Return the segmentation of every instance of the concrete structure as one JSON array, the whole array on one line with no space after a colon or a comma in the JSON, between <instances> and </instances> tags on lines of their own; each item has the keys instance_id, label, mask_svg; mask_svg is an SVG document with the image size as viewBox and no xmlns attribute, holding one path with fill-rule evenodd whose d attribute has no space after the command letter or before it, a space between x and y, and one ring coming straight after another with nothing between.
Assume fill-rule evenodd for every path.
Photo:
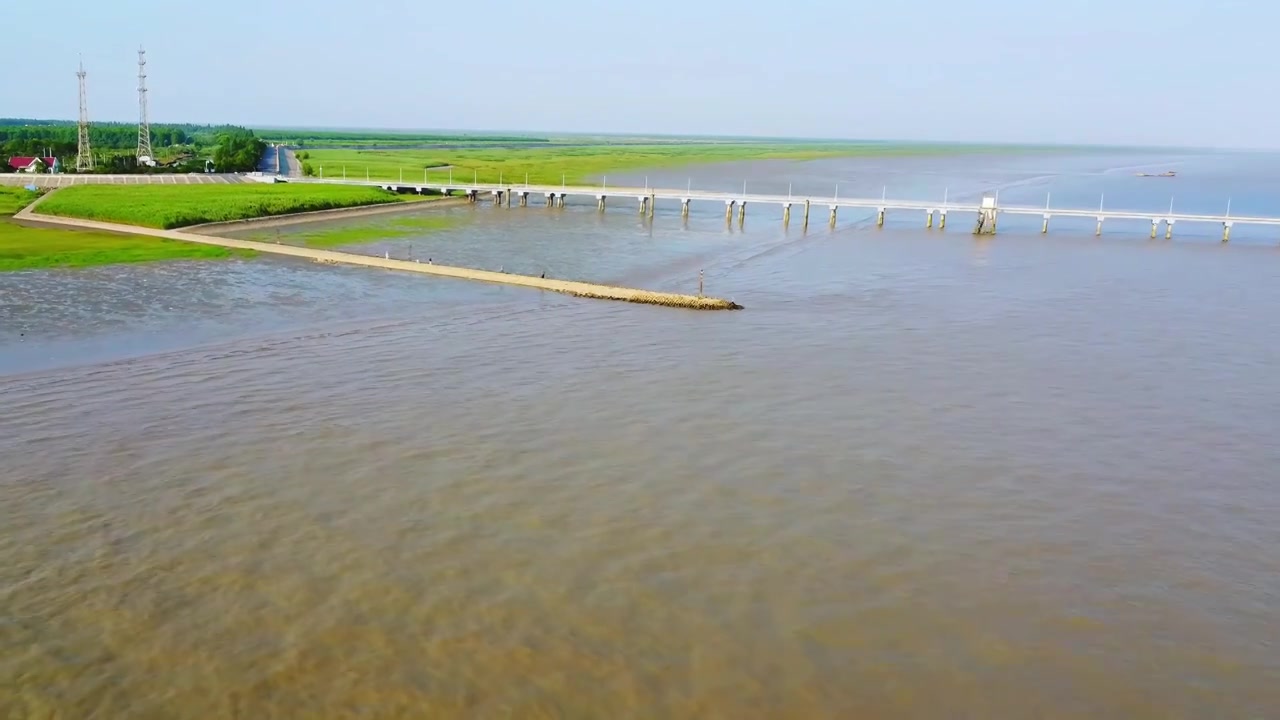
<instances>
[{"instance_id":1,"label":"concrete structure","mask_svg":"<svg viewBox=\"0 0 1280 720\"><path fill-rule=\"evenodd\" d=\"M183 231L154 229L113 223L50 216L36 213L37 202L17 213L14 219L24 224L97 230L138 235L255 251L262 253L302 258L324 263L354 265L533 288L579 297L612 300L702 310L732 310L742 308L732 301L698 295L658 292L573 281L447 266L349 253L321 250L297 246L218 237Z\"/></svg>"},{"instance_id":2,"label":"concrete structure","mask_svg":"<svg viewBox=\"0 0 1280 720\"><path fill-rule=\"evenodd\" d=\"M226 173L149 174L85 174L81 175L65 173L53 174L43 173L30 175L22 173L16 174L0 174L0 185L24 185L32 184L42 188L53 188L89 184L106 184L127 185L150 184L180 185L193 184L233 184L253 181L255 176Z\"/></svg>"},{"instance_id":3,"label":"concrete structure","mask_svg":"<svg viewBox=\"0 0 1280 720\"><path fill-rule=\"evenodd\" d=\"M883 196L879 198L856 198L836 196L797 196L789 194L702 191L691 189L666 189L646 187L559 186L529 185L510 189L521 194L541 192L555 195L557 206L562 206L564 198L572 196L596 199L598 208L602 198L631 197L637 199L640 214L653 217L657 201L669 201L679 205L681 216L687 216L690 204L697 202L724 203L726 222L732 221L736 209L740 220L745 218L745 204L775 205L781 208L783 221L790 222L789 206L799 202L804 204L803 225L807 228L812 203L826 203L837 220L839 210L849 208L875 211L876 223L882 226L890 212L909 211L926 213L926 226L933 224L933 215L937 213L937 229L945 230L949 212L975 213L975 230L983 234L995 234L1001 215L1032 216L1042 219L1041 229L1046 232L1049 218L1091 218L1097 221L1096 232L1100 234L1103 221L1109 219L1149 221L1153 217L1150 211L1065 208L1018 206L1000 206L996 195L989 196L975 204L962 204L950 201L896 200ZM1229 225L1255 225L1280 227L1280 217L1232 216L1228 213L1224 215L1161 212L1158 217L1166 223L1166 236L1171 237L1171 225L1175 223L1208 223L1222 226L1229 236ZM293 182L321 182L380 186L403 192L449 191L472 192L503 190L505 186L482 183L460 184L419 183L400 185L396 183L307 178Z\"/></svg>"}]
</instances>

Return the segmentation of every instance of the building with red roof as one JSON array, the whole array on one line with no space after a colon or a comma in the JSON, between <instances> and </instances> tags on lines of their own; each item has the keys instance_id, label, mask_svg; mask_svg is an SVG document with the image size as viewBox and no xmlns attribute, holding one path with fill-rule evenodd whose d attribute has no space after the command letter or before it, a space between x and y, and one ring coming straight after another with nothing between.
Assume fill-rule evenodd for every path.
<instances>
[{"instance_id":1,"label":"building with red roof","mask_svg":"<svg viewBox=\"0 0 1280 720\"><path fill-rule=\"evenodd\" d=\"M48 172L53 173L60 172L61 168L59 161L56 157L11 157L8 162L9 166L16 172L38 173L43 172Z\"/></svg>"}]
</instances>

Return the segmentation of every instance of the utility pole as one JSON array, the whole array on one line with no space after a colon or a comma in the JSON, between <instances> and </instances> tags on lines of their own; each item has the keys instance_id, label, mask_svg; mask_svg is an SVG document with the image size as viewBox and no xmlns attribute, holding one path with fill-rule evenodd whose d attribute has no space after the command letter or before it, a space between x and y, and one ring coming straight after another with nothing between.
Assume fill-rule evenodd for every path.
<instances>
[{"instance_id":1,"label":"utility pole","mask_svg":"<svg viewBox=\"0 0 1280 720\"><path fill-rule=\"evenodd\" d=\"M149 124L145 66L146 65L145 50L140 46L138 53L138 78L139 112L137 158L139 165L154 165L154 156L152 151Z\"/></svg>"},{"instance_id":2,"label":"utility pole","mask_svg":"<svg viewBox=\"0 0 1280 720\"><path fill-rule=\"evenodd\" d=\"M92 171L94 167L94 161L90 145L88 112L87 107L86 74L81 60L77 74L79 89L78 149L76 163L76 172Z\"/></svg>"}]
</instances>

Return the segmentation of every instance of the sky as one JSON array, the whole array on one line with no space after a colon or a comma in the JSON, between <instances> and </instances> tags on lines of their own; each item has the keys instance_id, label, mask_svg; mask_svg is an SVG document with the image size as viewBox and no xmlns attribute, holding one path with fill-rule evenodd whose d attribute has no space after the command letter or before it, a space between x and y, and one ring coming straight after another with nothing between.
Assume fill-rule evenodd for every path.
<instances>
[{"instance_id":1,"label":"sky","mask_svg":"<svg viewBox=\"0 0 1280 720\"><path fill-rule=\"evenodd\" d=\"M66 0L40 3L0 0L8 63L0 78L0 117L76 118L76 62L84 57L91 119L137 121L136 48L146 46L151 122L233 123L250 126L337 127L669 134L1265 148L1280 148L1274 36L1280 25L1280 4L1263 0L889 0L873 3L855 0L646 0L642 2L424 2L420 0L226 0L199 4L133 0Z\"/></svg>"}]
</instances>

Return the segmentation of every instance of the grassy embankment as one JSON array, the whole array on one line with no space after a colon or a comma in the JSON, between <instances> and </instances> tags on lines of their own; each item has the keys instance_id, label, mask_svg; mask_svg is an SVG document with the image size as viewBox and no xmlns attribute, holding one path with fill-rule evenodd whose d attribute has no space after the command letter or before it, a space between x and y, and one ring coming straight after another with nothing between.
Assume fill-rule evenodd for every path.
<instances>
[{"instance_id":1,"label":"grassy embankment","mask_svg":"<svg viewBox=\"0 0 1280 720\"><path fill-rule=\"evenodd\" d=\"M102 265L170 260L208 260L253 255L248 252L162 239L82 230L31 228L19 226L10 217L39 196L22 188L0 187L0 272L57 268L78 268Z\"/></svg>"},{"instance_id":2,"label":"grassy embankment","mask_svg":"<svg viewBox=\"0 0 1280 720\"><path fill-rule=\"evenodd\" d=\"M948 155L985 152L1011 152L1011 148L971 145L865 143L655 142L648 143L544 144L499 147L485 146L405 149L308 148L308 163L326 178L340 178L344 167L349 178L370 179L398 181L402 172L405 183L423 181L424 171L431 182L443 182L451 173L445 166L451 166L453 182L523 182L551 184L585 184L610 173L708 163L773 159L796 160L867 156Z\"/></svg>"},{"instance_id":3,"label":"grassy embankment","mask_svg":"<svg viewBox=\"0 0 1280 720\"><path fill-rule=\"evenodd\" d=\"M446 216L399 218L390 221L374 222L363 221L357 225L302 230L282 234L278 231L267 230L245 235L245 239L267 242L276 241L316 248L330 248L369 242L399 239L450 228L456 224L455 218Z\"/></svg>"},{"instance_id":4,"label":"grassy embankment","mask_svg":"<svg viewBox=\"0 0 1280 720\"><path fill-rule=\"evenodd\" d=\"M378 188L351 186L246 183L237 185L84 185L65 188L42 203L38 211L45 214L166 229L170 229L206 223L231 221L312 211L345 208L398 202L417 196L398 196Z\"/></svg>"}]
</instances>

